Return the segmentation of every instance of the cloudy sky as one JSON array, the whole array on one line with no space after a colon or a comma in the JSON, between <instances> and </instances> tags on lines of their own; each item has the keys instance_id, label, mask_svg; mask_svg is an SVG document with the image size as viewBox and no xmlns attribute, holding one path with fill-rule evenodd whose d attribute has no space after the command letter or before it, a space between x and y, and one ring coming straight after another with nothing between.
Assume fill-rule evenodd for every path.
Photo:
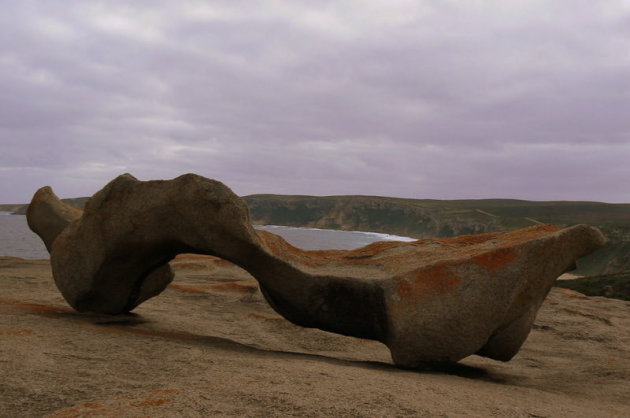
<instances>
[{"instance_id":1,"label":"cloudy sky","mask_svg":"<svg viewBox=\"0 0 630 418\"><path fill-rule=\"evenodd\" d=\"M488 0L222 1L110 0L106 1L0 0L0 203L27 202L38 187L50 184L61 197L91 195L119 173L130 172L142 180L168 178L190 171L223 181L240 195L259 193L306 194L362 194L444 199L505 197L538 200L593 200L630 203L630 0Z\"/></svg>"}]
</instances>

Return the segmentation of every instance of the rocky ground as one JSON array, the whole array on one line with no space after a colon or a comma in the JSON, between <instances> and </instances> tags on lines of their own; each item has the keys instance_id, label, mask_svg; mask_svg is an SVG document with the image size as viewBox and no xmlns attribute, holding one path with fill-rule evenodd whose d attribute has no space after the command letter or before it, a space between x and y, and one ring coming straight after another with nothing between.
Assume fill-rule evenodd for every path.
<instances>
[{"instance_id":1,"label":"rocky ground","mask_svg":"<svg viewBox=\"0 0 630 418\"><path fill-rule=\"evenodd\" d=\"M163 294L141 305L130 316L83 315L70 309L55 288L47 260L35 261L0 256L0 417L37 416L68 417L95 416L369 416L589 417L630 416L630 302L582 295L567 289L553 289L542 308L534 329L519 354L507 364L471 356L449 370L429 371L400 370L392 365L387 348L379 343L297 327L278 316L264 301L255 283L244 271L221 260L198 256L181 256L171 263L177 278Z\"/></svg>"}]
</instances>

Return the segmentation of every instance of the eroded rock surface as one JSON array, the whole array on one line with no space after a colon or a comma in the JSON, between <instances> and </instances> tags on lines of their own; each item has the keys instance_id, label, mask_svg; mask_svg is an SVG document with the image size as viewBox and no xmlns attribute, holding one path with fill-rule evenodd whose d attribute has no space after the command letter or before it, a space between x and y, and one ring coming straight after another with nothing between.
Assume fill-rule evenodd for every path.
<instances>
[{"instance_id":1,"label":"eroded rock surface","mask_svg":"<svg viewBox=\"0 0 630 418\"><path fill-rule=\"evenodd\" d=\"M52 255L53 244L57 238L68 226L82 217L82 210L60 200L49 186L44 186L37 191L28 207L27 214L27 221L31 230L40 236L51 256L51 261L57 258ZM129 300L129 310L146 300L161 293L173 279L174 275L169 265L165 264L147 272L136 284L132 292L125 286L119 290L127 295ZM85 303L91 306L87 310L106 312L93 305L98 302L90 301L90 290L81 300L73 297L75 291L82 288L80 284L71 280L82 280L80 279L67 279L67 275L54 275L55 282L68 302L79 311ZM112 296L114 300L117 289L112 289ZM80 260L89 264L91 260ZM100 236L96 234L95 239L100 240ZM86 298L88 302L83 302Z\"/></svg>"},{"instance_id":2,"label":"eroded rock surface","mask_svg":"<svg viewBox=\"0 0 630 418\"><path fill-rule=\"evenodd\" d=\"M172 277L167 262L180 253L196 253L217 256L244 268L258 280L263 295L276 311L295 324L383 342L388 346L397 365L408 367L422 367L433 364L457 361L473 353L495 359L508 360L515 355L526 338L541 304L556 278L574 265L576 259L593 251L606 243L598 229L583 225L566 228L542 225L516 231L443 239L427 239L409 243L395 242L375 243L356 250L305 251L292 246L277 235L252 229L246 204L222 183L191 174L168 181L140 181L127 174L116 178L89 200L81 217L68 224L52 243L51 263L56 284L69 304L79 311L93 311L113 314L129 311L145 300L161 292ZM40 228L38 218L29 215L32 229ZM42 198L36 193L33 203Z\"/></svg>"},{"instance_id":3,"label":"eroded rock surface","mask_svg":"<svg viewBox=\"0 0 630 418\"><path fill-rule=\"evenodd\" d=\"M41 238L49 252L51 251L53 242L62 231L73 221L81 217L82 210L71 205L63 202L57 197L48 185L39 189L35 194L27 210L27 221L30 229L34 232Z\"/></svg>"}]
</instances>

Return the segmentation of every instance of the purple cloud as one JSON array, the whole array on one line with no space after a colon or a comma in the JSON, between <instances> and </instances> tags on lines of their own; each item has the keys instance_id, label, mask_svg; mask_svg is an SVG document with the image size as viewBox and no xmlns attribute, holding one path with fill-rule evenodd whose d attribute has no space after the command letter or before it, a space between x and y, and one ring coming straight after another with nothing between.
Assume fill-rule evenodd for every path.
<instances>
[{"instance_id":1,"label":"purple cloud","mask_svg":"<svg viewBox=\"0 0 630 418\"><path fill-rule=\"evenodd\" d=\"M544 200L595 200L630 203L630 189L624 185L630 177L630 79L630 9L624 1L596 3L568 1L413 2L403 1L310 2L300 1L246 2L156 1L54 2L31 0L0 5L0 145L0 202L25 202L42 185L51 184L62 197L90 195L119 173L130 172L141 179L170 178L189 171L221 180L240 194L263 193L322 194L368 194L426 198L470 198L503 197Z\"/></svg>"}]
</instances>

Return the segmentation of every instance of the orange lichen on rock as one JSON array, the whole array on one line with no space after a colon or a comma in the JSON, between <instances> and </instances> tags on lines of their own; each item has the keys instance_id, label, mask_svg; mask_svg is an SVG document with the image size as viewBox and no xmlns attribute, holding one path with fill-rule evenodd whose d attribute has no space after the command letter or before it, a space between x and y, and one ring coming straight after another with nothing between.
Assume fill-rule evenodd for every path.
<instances>
[{"instance_id":1,"label":"orange lichen on rock","mask_svg":"<svg viewBox=\"0 0 630 418\"><path fill-rule=\"evenodd\" d=\"M103 407L102 403L96 402L87 402L81 405L84 407L89 408L99 408Z\"/></svg>"},{"instance_id":2,"label":"orange lichen on rock","mask_svg":"<svg viewBox=\"0 0 630 418\"><path fill-rule=\"evenodd\" d=\"M444 244L459 245L464 246L480 244L497 238L498 233L483 233L485 234L471 235L462 235L457 237L447 238L434 238L429 240Z\"/></svg>"},{"instance_id":3,"label":"orange lichen on rock","mask_svg":"<svg viewBox=\"0 0 630 418\"><path fill-rule=\"evenodd\" d=\"M86 402L78 406L61 410L46 416L53 418L76 418L88 416L118 416L121 414L116 411L106 407L102 402Z\"/></svg>"},{"instance_id":4,"label":"orange lichen on rock","mask_svg":"<svg viewBox=\"0 0 630 418\"><path fill-rule=\"evenodd\" d=\"M455 291L461 280L447 266L437 265L420 271L415 273L411 276L404 277L397 280L397 293L400 299L400 303L407 303L416 304L421 299L425 297L439 295Z\"/></svg>"},{"instance_id":5,"label":"orange lichen on rock","mask_svg":"<svg viewBox=\"0 0 630 418\"><path fill-rule=\"evenodd\" d=\"M518 258L518 254L517 251L511 248L504 248L496 251L488 252L482 254L477 256L473 259L473 263L484 267L493 273L495 273L501 268Z\"/></svg>"},{"instance_id":6,"label":"orange lichen on rock","mask_svg":"<svg viewBox=\"0 0 630 418\"><path fill-rule=\"evenodd\" d=\"M540 225L537 225L522 229L505 232L498 235L499 245L515 245L538 238L539 238L564 229L561 227L549 224L544 224Z\"/></svg>"},{"instance_id":7,"label":"orange lichen on rock","mask_svg":"<svg viewBox=\"0 0 630 418\"><path fill-rule=\"evenodd\" d=\"M20 328L0 328L0 336L14 336L31 335L35 333L32 329Z\"/></svg>"},{"instance_id":8,"label":"orange lichen on rock","mask_svg":"<svg viewBox=\"0 0 630 418\"><path fill-rule=\"evenodd\" d=\"M149 408L162 406L173 401L173 396L180 391L177 389L157 389L145 392L134 395L129 394L116 397L112 400L94 401L87 402L68 408L57 411L47 416L58 418L75 418L89 416L105 416L109 417L128 416L152 416L151 410L143 410L139 415L137 409L130 413L130 408ZM158 397L157 395L163 395Z\"/></svg>"},{"instance_id":9,"label":"orange lichen on rock","mask_svg":"<svg viewBox=\"0 0 630 418\"><path fill-rule=\"evenodd\" d=\"M444 260L458 258L479 258L472 262L481 265L493 272L497 271L503 265L517 258L518 254L497 251L497 249L506 249L563 229L552 225L537 225L517 231L487 233L476 235L467 235L451 238L437 238L423 239L411 242L381 241L354 250L303 250L293 246L280 237L265 231L256 231L259 237L269 251L279 258L299 266L314 268L337 266L371 266L388 269L395 271L400 264L399 254L408 254L417 250L428 257L435 257ZM489 250L494 253L488 255Z\"/></svg>"}]
</instances>

